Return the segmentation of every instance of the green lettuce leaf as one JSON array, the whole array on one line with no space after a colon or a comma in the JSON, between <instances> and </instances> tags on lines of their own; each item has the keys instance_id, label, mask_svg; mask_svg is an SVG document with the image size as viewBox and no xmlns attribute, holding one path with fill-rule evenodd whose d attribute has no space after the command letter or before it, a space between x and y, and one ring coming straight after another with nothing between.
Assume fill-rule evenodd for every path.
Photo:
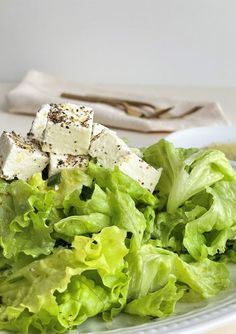
<instances>
[{"instance_id":1,"label":"green lettuce leaf","mask_svg":"<svg viewBox=\"0 0 236 334\"><path fill-rule=\"evenodd\" d=\"M63 235L74 238L77 235L100 232L103 228L108 226L111 225L110 218L104 214L100 213L91 213L90 215L70 216L61 220L53 225L56 232L58 232L63 238Z\"/></svg>"},{"instance_id":2,"label":"green lettuce leaf","mask_svg":"<svg viewBox=\"0 0 236 334\"><path fill-rule=\"evenodd\" d=\"M154 195L146 189L142 187L139 183L131 178L127 175L120 171L118 167L115 167L114 170L106 169L97 165L90 161L87 172L90 176L94 178L96 183L103 189L108 188L111 192L118 190L122 192L130 195L132 199L139 203L148 204L152 206L156 206L158 202Z\"/></svg>"},{"instance_id":3,"label":"green lettuce leaf","mask_svg":"<svg viewBox=\"0 0 236 334\"><path fill-rule=\"evenodd\" d=\"M65 213L66 215L70 214L79 215L88 215L92 213L101 213L110 216L112 215L112 213L109 205L107 193L101 189L96 183L90 199L82 200L80 197L80 192L74 191L70 196L65 199L63 204Z\"/></svg>"},{"instance_id":4,"label":"green lettuce leaf","mask_svg":"<svg viewBox=\"0 0 236 334\"><path fill-rule=\"evenodd\" d=\"M180 288L177 288L176 284L176 280L175 276L170 275L167 282L163 287L156 291L147 294L128 303L124 311L127 313L144 317L146 316L159 317L165 317L173 313L176 303L184 294L184 289Z\"/></svg>"},{"instance_id":5,"label":"green lettuce leaf","mask_svg":"<svg viewBox=\"0 0 236 334\"><path fill-rule=\"evenodd\" d=\"M160 240L159 246L170 249L178 253L185 252L186 250L183 244L183 241L185 233L185 228L187 223L203 215L207 211L204 207L197 205L193 205L189 202L181 208L178 208L175 213L161 212L156 215L156 222L154 226L156 231L155 235L156 239Z\"/></svg>"},{"instance_id":6,"label":"green lettuce leaf","mask_svg":"<svg viewBox=\"0 0 236 334\"><path fill-rule=\"evenodd\" d=\"M116 190L116 191L108 193L110 207L113 213L111 223L116 226L127 231L128 232L132 233L131 246L132 249L137 249L141 246L143 239L144 232L146 227L146 221L143 213L136 208L134 200L130 196L129 194Z\"/></svg>"},{"instance_id":7,"label":"green lettuce leaf","mask_svg":"<svg viewBox=\"0 0 236 334\"><path fill-rule=\"evenodd\" d=\"M50 189L47 185L47 181L42 179L42 173L35 173L35 174L31 176L27 182L33 189L38 190L44 192L46 192Z\"/></svg>"},{"instance_id":8,"label":"green lettuce leaf","mask_svg":"<svg viewBox=\"0 0 236 334\"><path fill-rule=\"evenodd\" d=\"M62 324L64 328L72 328L79 325L89 318L103 312L108 311L111 306L112 302L111 298L111 294L109 290L105 289L99 285L95 284L94 280L89 279L82 275L73 276L65 292L56 294L56 299L58 304L59 310L58 321Z\"/></svg>"},{"instance_id":9,"label":"green lettuce leaf","mask_svg":"<svg viewBox=\"0 0 236 334\"><path fill-rule=\"evenodd\" d=\"M139 210L136 205L136 203L128 193L124 193L118 190L110 191L109 189L103 190L96 184L95 185L94 190L90 198L86 200L81 200L79 194L75 191L68 199L64 201L65 211L68 214L74 215L66 218L56 224L54 229L58 232L63 234L62 229L66 229L64 234L67 235L73 236L73 231L77 228L78 234L95 232L97 232L106 226L114 225L133 234L132 242L133 246L139 248L143 240L144 231L146 227L146 220L150 222L151 218L153 221L154 210L150 208L149 218L144 206ZM144 210L146 213L146 218L144 215L140 210ZM79 232L79 228L81 228L80 233Z\"/></svg>"},{"instance_id":10,"label":"green lettuce leaf","mask_svg":"<svg viewBox=\"0 0 236 334\"><path fill-rule=\"evenodd\" d=\"M222 263L217 263L206 259L200 262L192 262L188 263L184 261L176 254L169 251L147 244L142 246L138 252L129 253L127 257L129 272L131 279L129 287L128 299L131 300L138 299L163 288L167 283L171 275L175 277L176 283L183 285L183 284L203 298L208 298L216 295L219 291L229 287L229 274L226 266ZM176 300L174 296L173 301Z\"/></svg>"},{"instance_id":11,"label":"green lettuce leaf","mask_svg":"<svg viewBox=\"0 0 236 334\"><path fill-rule=\"evenodd\" d=\"M146 222L146 227L144 232L143 243L147 242L150 238L156 238L157 236L156 226L155 221L156 214L154 208L151 207L151 206L147 206L143 208L141 208L141 212L142 212L145 218Z\"/></svg>"},{"instance_id":12,"label":"green lettuce leaf","mask_svg":"<svg viewBox=\"0 0 236 334\"><path fill-rule=\"evenodd\" d=\"M220 261L226 263L231 263L236 264L236 241L234 240L229 240L226 245L226 249L224 253L220 254L218 254L218 253L211 257L213 261Z\"/></svg>"},{"instance_id":13,"label":"green lettuce leaf","mask_svg":"<svg viewBox=\"0 0 236 334\"><path fill-rule=\"evenodd\" d=\"M80 169L78 168L74 168L76 169L63 169L61 172L61 176L60 180L61 180L59 184L54 186L57 195L55 201L55 206L58 207L63 207L63 205L64 201L68 201L71 195L72 197L73 193L74 192L81 193L83 186L91 187L92 183L92 178Z\"/></svg>"},{"instance_id":14,"label":"green lettuce leaf","mask_svg":"<svg viewBox=\"0 0 236 334\"><path fill-rule=\"evenodd\" d=\"M188 251L195 259L200 260L210 255L214 255L217 253L221 253L225 252L227 240L231 240L235 238L236 234L236 182L230 182L220 181L212 187L207 188L207 192L212 196L213 200L209 210L198 218L189 222L186 226L183 242L184 245Z\"/></svg>"},{"instance_id":15,"label":"green lettuce leaf","mask_svg":"<svg viewBox=\"0 0 236 334\"><path fill-rule=\"evenodd\" d=\"M54 246L54 241L51 236L52 229L50 225L50 219L54 205L54 192L50 191L46 193L39 192L38 190L34 189L28 184L22 180L18 180L8 184L0 194L1 203L0 212L0 230L1 236L0 241L4 256L9 259L14 258L21 252L32 257L36 257L42 254L48 255L52 250Z\"/></svg>"},{"instance_id":16,"label":"green lettuce leaf","mask_svg":"<svg viewBox=\"0 0 236 334\"><path fill-rule=\"evenodd\" d=\"M222 152L213 150L204 150L182 149L175 149L173 145L165 140L161 140L160 142L151 146L144 151L144 160L157 168L162 167L163 169L161 177L157 187L162 195L167 197L167 212L172 213L188 199L210 186L221 180L231 180L235 179L235 173L226 157Z\"/></svg>"},{"instance_id":17,"label":"green lettuce leaf","mask_svg":"<svg viewBox=\"0 0 236 334\"><path fill-rule=\"evenodd\" d=\"M114 316L121 311L125 304L127 296L129 277L124 271L125 267L124 258L127 252L124 242L126 236L125 232L114 226L105 228L99 233L90 238L82 236L76 236L72 245L73 249L56 249L54 253L40 260L36 260L16 272L18 273L5 272L1 279L0 292L1 299L0 312L0 329L19 330L25 333L29 332L29 327L37 329L42 333L46 331L52 333L65 331L83 322L89 317L104 311L104 317ZM91 310L90 305L97 305Z\"/></svg>"}]
</instances>

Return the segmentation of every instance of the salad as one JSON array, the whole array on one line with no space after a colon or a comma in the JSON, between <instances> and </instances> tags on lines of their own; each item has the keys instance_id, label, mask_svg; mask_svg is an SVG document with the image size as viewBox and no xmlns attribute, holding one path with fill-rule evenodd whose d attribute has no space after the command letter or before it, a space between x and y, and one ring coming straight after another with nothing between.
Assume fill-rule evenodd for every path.
<instances>
[{"instance_id":1,"label":"salad","mask_svg":"<svg viewBox=\"0 0 236 334\"><path fill-rule=\"evenodd\" d=\"M230 286L229 272L226 265L227 261L236 262L236 174L222 152L210 149L181 149L164 140L141 150L133 150L111 130L93 122L93 111L89 108L68 104L42 105L26 138L14 133L4 132L0 140L0 164L1 168L0 193L0 329L25 333L64 333L79 326L89 318L99 316L108 322L122 312L142 317L161 318L174 314L176 303L191 303L212 297Z\"/></svg>"}]
</instances>

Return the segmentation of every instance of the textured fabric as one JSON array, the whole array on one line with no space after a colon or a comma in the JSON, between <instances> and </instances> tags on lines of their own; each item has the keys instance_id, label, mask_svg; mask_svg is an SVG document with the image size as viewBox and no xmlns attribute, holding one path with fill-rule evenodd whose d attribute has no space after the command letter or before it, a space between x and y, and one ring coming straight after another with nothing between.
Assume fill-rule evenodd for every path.
<instances>
[{"instance_id":1,"label":"textured fabric","mask_svg":"<svg viewBox=\"0 0 236 334\"><path fill-rule=\"evenodd\" d=\"M92 87L76 84L70 84L46 74L31 69L23 79L21 83L7 95L8 107L8 111L12 113L35 114L41 105L47 103L58 103L67 102L69 101L60 97L62 92L84 95L92 95L122 98L143 101L151 103L163 109L173 107L167 114L178 118L167 118L167 115L160 118L141 118L129 115L117 108L103 103L95 103L71 100L70 102L81 104L85 104L93 108L95 112L95 121L111 127L133 130L143 132L170 132L186 128L213 125L222 125L229 124L219 104L214 102L200 101L195 102L191 101L178 101L168 98L159 97L158 95L150 97L132 94L126 91L117 91L98 86ZM181 118L178 117L199 105L203 107L196 112Z\"/></svg>"}]
</instances>

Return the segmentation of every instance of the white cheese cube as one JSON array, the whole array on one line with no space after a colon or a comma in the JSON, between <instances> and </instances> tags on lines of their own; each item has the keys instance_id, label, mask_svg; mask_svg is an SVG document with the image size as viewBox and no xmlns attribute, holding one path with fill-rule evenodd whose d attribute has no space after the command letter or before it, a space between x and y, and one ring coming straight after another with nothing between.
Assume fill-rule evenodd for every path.
<instances>
[{"instance_id":1,"label":"white cheese cube","mask_svg":"<svg viewBox=\"0 0 236 334\"><path fill-rule=\"evenodd\" d=\"M70 155L60 155L53 153L50 154L50 159L48 172L49 176L51 176L58 173L61 169L66 169L79 168L83 170L84 170L88 167L89 161L89 156L87 155L80 155L76 156Z\"/></svg>"},{"instance_id":2,"label":"white cheese cube","mask_svg":"<svg viewBox=\"0 0 236 334\"><path fill-rule=\"evenodd\" d=\"M88 153L88 149L90 144L93 120L93 109L82 106L78 106L74 104L66 103L68 104L50 104L50 110L47 117L47 123L44 132L43 137L44 135L43 141L42 150L46 152L61 154L83 155Z\"/></svg>"},{"instance_id":3,"label":"white cheese cube","mask_svg":"<svg viewBox=\"0 0 236 334\"><path fill-rule=\"evenodd\" d=\"M48 163L49 157L43 152L41 152L37 145L23 138L19 135L14 132L9 133L4 131L0 139L0 155L1 159L0 163L1 175L4 179L11 180L15 178L26 180L36 172L41 172L45 168Z\"/></svg>"},{"instance_id":4,"label":"white cheese cube","mask_svg":"<svg viewBox=\"0 0 236 334\"><path fill-rule=\"evenodd\" d=\"M148 164L137 155L125 144L123 140L118 137L114 131L112 131L105 127L101 127L101 125L94 124L94 127L90 146L89 150L89 154L94 158L96 158L98 163L104 167L112 169L116 166L118 166L122 172L128 175L135 180L142 186L147 189L151 192L153 192L159 180L161 173L161 169L157 170Z\"/></svg>"},{"instance_id":5,"label":"white cheese cube","mask_svg":"<svg viewBox=\"0 0 236 334\"><path fill-rule=\"evenodd\" d=\"M106 131L106 130L114 133L115 134L116 134L115 132L109 129L101 124L97 123L93 123L92 130L91 140L95 139L93 138L95 137L101 133L101 132Z\"/></svg>"},{"instance_id":6,"label":"white cheese cube","mask_svg":"<svg viewBox=\"0 0 236 334\"><path fill-rule=\"evenodd\" d=\"M50 110L50 106L51 105L47 104L41 107L37 113L35 118L32 124L30 131L27 135L29 139L37 142L41 144L43 141L43 135L47 124L48 114Z\"/></svg>"},{"instance_id":7,"label":"white cheese cube","mask_svg":"<svg viewBox=\"0 0 236 334\"><path fill-rule=\"evenodd\" d=\"M143 158L143 153L141 149L134 147L130 147L131 152L136 154L139 158Z\"/></svg>"},{"instance_id":8,"label":"white cheese cube","mask_svg":"<svg viewBox=\"0 0 236 334\"><path fill-rule=\"evenodd\" d=\"M115 132L109 129L98 124L94 124L93 133L89 150L89 154L94 158L96 158L99 164L106 168L113 168L114 166L120 158L130 153L129 147L125 144L123 140L118 137Z\"/></svg>"},{"instance_id":9,"label":"white cheese cube","mask_svg":"<svg viewBox=\"0 0 236 334\"><path fill-rule=\"evenodd\" d=\"M127 155L118 161L117 164L119 168L121 171L135 180L142 186L147 189L151 192L153 192L160 178L162 169L161 168L157 170L148 164L143 160L133 153Z\"/></svg>"}]
</instances>

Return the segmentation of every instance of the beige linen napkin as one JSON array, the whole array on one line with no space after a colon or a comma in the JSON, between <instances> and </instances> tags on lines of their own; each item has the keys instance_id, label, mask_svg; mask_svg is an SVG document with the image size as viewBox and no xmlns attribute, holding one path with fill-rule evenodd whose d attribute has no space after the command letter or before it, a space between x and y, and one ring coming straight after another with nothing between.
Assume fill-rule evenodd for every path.
<instances>
[{"instance_id":1,"label":"beige linen napkin","mask_svg":"<svg viewBox=\"0 0 236 334\"><path fill-rule=\"evenodd\" d=\"M74 84L70 84L46 74L31 69L16 88L9 92L7 96L8 108L9 112L27 114L35 114L41 105L47 103L56 103L69 101L60 97L62 92L66 92L74 94L114 97L143 101L151 103L163 109L172 107L168 114L176 118L140 118L132 116L117 108L103 103L95 103L71 100L70 102L81 104L85 104L93 108L95 112L95 121L102 124L112 127L124 129L134 130L142 132L170 132L186 128L203 126L229 124L226 119L219 104L214 102L198 101L199 102L185 101L178 101L167 98L159 97L157 91L157 96L149 96L145 98L145 96L131 94L124 91L120 92L101 87L87 87L83 85ZM181 118L177 118L187 111L200 105L202 108L196 112Z\"/></svg>"}]
</instances>

